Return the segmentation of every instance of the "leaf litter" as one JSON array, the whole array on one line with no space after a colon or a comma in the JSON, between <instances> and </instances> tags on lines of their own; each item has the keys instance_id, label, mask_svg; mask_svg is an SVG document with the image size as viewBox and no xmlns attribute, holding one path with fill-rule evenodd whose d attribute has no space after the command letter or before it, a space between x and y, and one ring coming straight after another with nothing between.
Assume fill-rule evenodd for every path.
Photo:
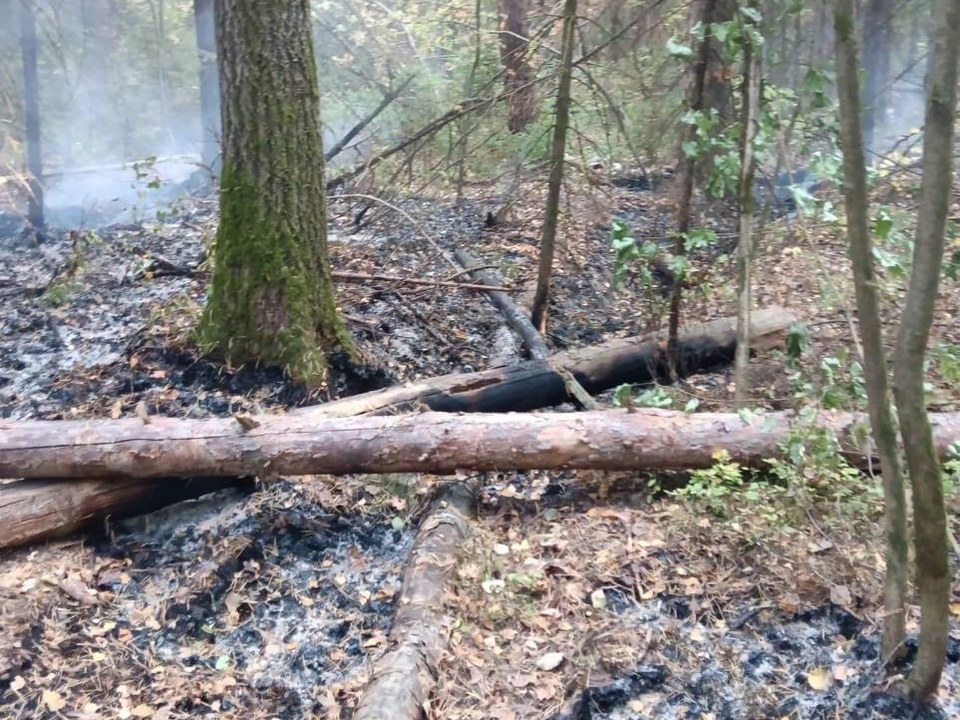
<instances>
[{"instance_id":1,"label":"leaf litter","mask_svg":"<svg viewBox=\"0 0 960 720\"><path fill-rule=\"evenodd\" d=\"M427 714L439 718L754 718L903 717L906 710L876 673L881 565L879 532L753 539L662 498L650 499L648 477L533 472L487 475L481 512L446 600L450 643ZM347 717L385 644L402 570L431 477L286 478L251 492L239 487L69 540L0 556L0 716L15 718ZM201 270L215 223L214 202L199 197L155 227L119 226L1 245L0 416L18 418L117 417L159 413L189 417L279 410L401 381L515 361L522 354L495 311L476 296L384 284L342 287L339 300L369 367L357 374L334 364L330 385L310 394L269 367L228 368L194 354L185 338L204 295L204 275L170 273L170 268ZM665 238L672 222L672 203L659 194L618 189L600 194L570 192L549 342L558 349L653 329L664 288L628 281L614 293L607 218L620 217L637 233ZM359 226L350 222L352 209L339 203L330 245L337 270L447 278L451 269L421 238L425 229L448 251L463 245L513 283L533 278L542 188L531 184L508 222L484 230L490 200L470 200L458 211L444 197L395 200L424 227L400 225L381 208ZM761 249L759 304L784 303L815 322L807 363L816 363L846 342L841 308L818 297L810 257L788 231ZM689 378L676 389L685 403L692 396L705 408L725 408L730 382L726 370ZM752 367L766 406L780 408L788 392L779 355L761 352ZM957 613L941 697L942 711L916 717L957 717L960 685ZM689 292L685 316L699 321L731 312L724 293ZM703 257L705 286L730 275L729 264ZM821 250L835 268L846 262L837 240L822 232ZM941 318L956 315L959 294L948 289L940 299ZM711 222L722 237L731 229L732 217L716 211ZM955 328L941 323L939 337L954 342ZM946 383L934 382L940 397L952 402Z\"/></svg>"}]
</instances>

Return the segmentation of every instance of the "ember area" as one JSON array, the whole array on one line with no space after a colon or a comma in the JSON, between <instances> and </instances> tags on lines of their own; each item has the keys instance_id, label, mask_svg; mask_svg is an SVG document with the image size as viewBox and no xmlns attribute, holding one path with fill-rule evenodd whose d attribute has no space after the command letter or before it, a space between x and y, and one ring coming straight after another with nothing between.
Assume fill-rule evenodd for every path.
<instances>
[{"instance_id":1,"label":"ember area","mask_svg":"<svg viewBox=\"0 0 960 720\"><path fill-rule=\"evenodd\" d=\"M960 199L955 168L960 6L955 0L882 0L800 3L783 0L451 0L0 0L0 720L960 720Z\"/></svg>"}]
</instances>

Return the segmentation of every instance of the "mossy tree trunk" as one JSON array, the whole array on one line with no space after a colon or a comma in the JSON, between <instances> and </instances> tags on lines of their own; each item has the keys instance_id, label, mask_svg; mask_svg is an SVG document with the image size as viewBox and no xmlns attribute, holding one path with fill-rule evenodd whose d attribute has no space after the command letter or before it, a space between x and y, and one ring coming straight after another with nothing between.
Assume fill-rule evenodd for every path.
<instances>
[{"instance_id":1,"label":"mossy tree trunk","mask_svg":"<svg viewBox=\"0 0 960 720\"><path fill-rule=\"evenodd\" d=\"M254 361L282 366L292 377L312 385L322 382L326 373L326 355L338 348L352 354L352 342L337 312L328 259L322 141L319 130L319 103L316 66L310 38L309 0L220 0L216 4L216 28L221 96L222 134L222 162L220 196L220 218L214 254L215 262L208 300L197 334L201 347L235 364Z\"/></svg>"},{"instance_id":2,"label":"mossy tree trunk","mask_svg":"<svg viewBox=\"0 0 960 720\"><path fill-rule=\"evenodd\" d=\"M844 189L849 254L852 261L860 336L864 347L863 358L871 430L880 461L885 503L886 569L884 588L884 614L881 653L885 661L897 655L905 637L905 612L908 572L908 527L904 477L899 454L896 425L890 403L887 366L880 315L880 304L869 225L867 183L861 120L858 55L854 27L854 0L837 0L835 7L835 42L837 89L840 113L840 132L843 155Z\"/></svg>"}]
</instances>

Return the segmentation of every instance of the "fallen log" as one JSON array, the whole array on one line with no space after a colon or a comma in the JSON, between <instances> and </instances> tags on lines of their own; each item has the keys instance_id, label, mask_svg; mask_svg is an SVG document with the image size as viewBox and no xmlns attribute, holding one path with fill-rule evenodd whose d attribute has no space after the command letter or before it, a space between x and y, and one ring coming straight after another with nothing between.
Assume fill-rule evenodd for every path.
<instances>
[{"instance_id":1,"label":"fallen log","mask_svg":"<svg viewBox=\"0 0 960 720\"><path fill-rule=\"evenodd\" d=\"M520 338L533 359L546 358L549 354L549 350L544 340L533 326L526 314L522 312L507 294L495 289L502 284L491 272L477 269L479 263L465 251L461 249L454 252L456 259L472 277L479 284L490 286L489 290L485 293L490 301L500 312L509 326Z\"/></svg>"},{"instance_id":2,"label":"fallen log","mask_svg":"<svg viewBox=\"0 0 960 720\"><path fill-rule=\"evenodd\" d=\"M613 340L599 345L557 353L547 358L473 373L460 373L437 377L297 410L291 414L307 416L351 416L360 414L393 413L423 408L444 412L520 412L562 404L568 400L567 387L559 370L568 371L587 392L594 395L625 383L669 382L665 334L654 334ZM678 340L678 373L682 377L729 363L734 355L736 343L736 318L728 317L706 323L689 325L681 330ZM785 331L797 316L783 308L773 307L751 313L751 348L772 347L783 342Z\"/></svg>"},{"instance_id":3,"label":"fallen log","mask_svg":"<svg viewBox=\"0 0 960 720\"><path fill-rule=\"evenodd\" d=\"M568 399L567 387L557 369L563 368L594 394L626 382L639 383L668 379L663 340L656 335L615 340L598 346L555 354L546 360L532 360L518 365L473 373L451 374L293 411L288 415L307 419L395 413L424 408L440 411L496 412L529 410L560 404ZM24 511L29 514L18 521L17 535L0 535L0 548L62 536L112 517L127 516L163 505L152 486L95 479L88 472L71 481L70 502L60 502L61 488L55 483L32 484L14 489L17 483L0 484L0 527L7 527ZM736 342L735 318L727 318L682 329L680 340L681 369L687 374L731 360ZM752 347L770 346L782 341L783 332L796 317L781 308L769 308L752 314ZM57 513L38 513L31 520L29 507L45 507L55 502ZM201 495L202 485L188 485L184 497ZM16 505L5 505L5 498L17 493ZM172 480L171 484L185 484L185 480ZM20 476L15 469L10 476Z\"/></svg>"},{"instance_id":4,"label":"fallen log","mask_svg":"<svg viewBox=\"0 0 960 720\"><path fill-rule=\"evenodd\" d=\"M451 475L459 470L496 471L583 469L618 471L647 470L678 470L711 466L718 450L726 451L733 462L758 467L766 458L777 457L795 422L793 412L768 413L748 423L739 414L682 412L645 409L558 413L505 413L468 415L429 412L390 416L328 417L266 416L198 420L155 417L146 424L141 419L0 422L0 477L74 478L79 477L146 478L188 476L257 476L420 472ZM861 414L822 412L817 424L838 434L855 463L864 460L856 438L866 422ZM960 436L960 412L933 415L935 441L943 456Z\"/></svg>"},{"instance_id":5,"label":"fallen log","mask_svg":"<svg viewBox=\"0 0 960 720\"><path fill-rule=\"evenodd\" d=\"M468 531L469 519L473 512L474 491L463 483L455 483L441 492L428 515L420 526L405 574L390 635L392 647L375 664L369 684L361 695L353 720L418 720L426 715L424 706L436 681L438 659L446 644L441 615L445 587L456 567L457 551Z\"/></svg>"},{"instance_id":6,"label":"fallen log","mask_svg":"<svg viewBox=\"0 0 960 720\"><path fill-rule=\"evenodd\" d=\"M544 359L548 357L549 350L543 338L533 325L529 317L529 313L521 310L508 295L493 288L502 284L495 274L479 269L479 263L465 251L461 249L455 252L455 258L476 281L491 288L485 293L491 303L500 311L508 326L519 338L531 357L535 359ZM599 409L599 406L589 393L582 387L570 371L553 364L553 368L564 382L568 397L579 409Z\"/></svg>"},{"instance_id":7,"label":"fallen log","mask_svg":"<svg viewBox=\"0 0 960 720\"><path fill-rule=\"evenodd\" d=\"M0 534L0 548L12 547L44 539L52 539L67 536L77 531L109 520L119 506L127 516L149 512L182 500L194 498L207 493L236 486L235 479L227 477L209 478L192 478L178 482L170 482L160 479L147 480L131 479L124 480L100 479L65 482L61 480L31 479L0 484L0 514L3 530Z\"/></svg>"}]
</instances>

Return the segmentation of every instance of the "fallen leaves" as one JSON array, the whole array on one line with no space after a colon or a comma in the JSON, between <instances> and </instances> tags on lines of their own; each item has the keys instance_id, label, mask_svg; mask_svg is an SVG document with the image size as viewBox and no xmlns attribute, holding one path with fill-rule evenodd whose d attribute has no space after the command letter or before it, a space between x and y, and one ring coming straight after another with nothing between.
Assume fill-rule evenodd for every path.
<instances>
[{"instance_id":1,"label":"fallen leaves","mask_svg":"<svg viewBox=\"0 0 960 720\"><path fill-rule=\"evenodd\" d=\"M549 652L540 656L536 662L536 667L540 670L547 672L555 670L564 662L565 658L564 654L560 652Z\"/></svg>"}]
</instances>

